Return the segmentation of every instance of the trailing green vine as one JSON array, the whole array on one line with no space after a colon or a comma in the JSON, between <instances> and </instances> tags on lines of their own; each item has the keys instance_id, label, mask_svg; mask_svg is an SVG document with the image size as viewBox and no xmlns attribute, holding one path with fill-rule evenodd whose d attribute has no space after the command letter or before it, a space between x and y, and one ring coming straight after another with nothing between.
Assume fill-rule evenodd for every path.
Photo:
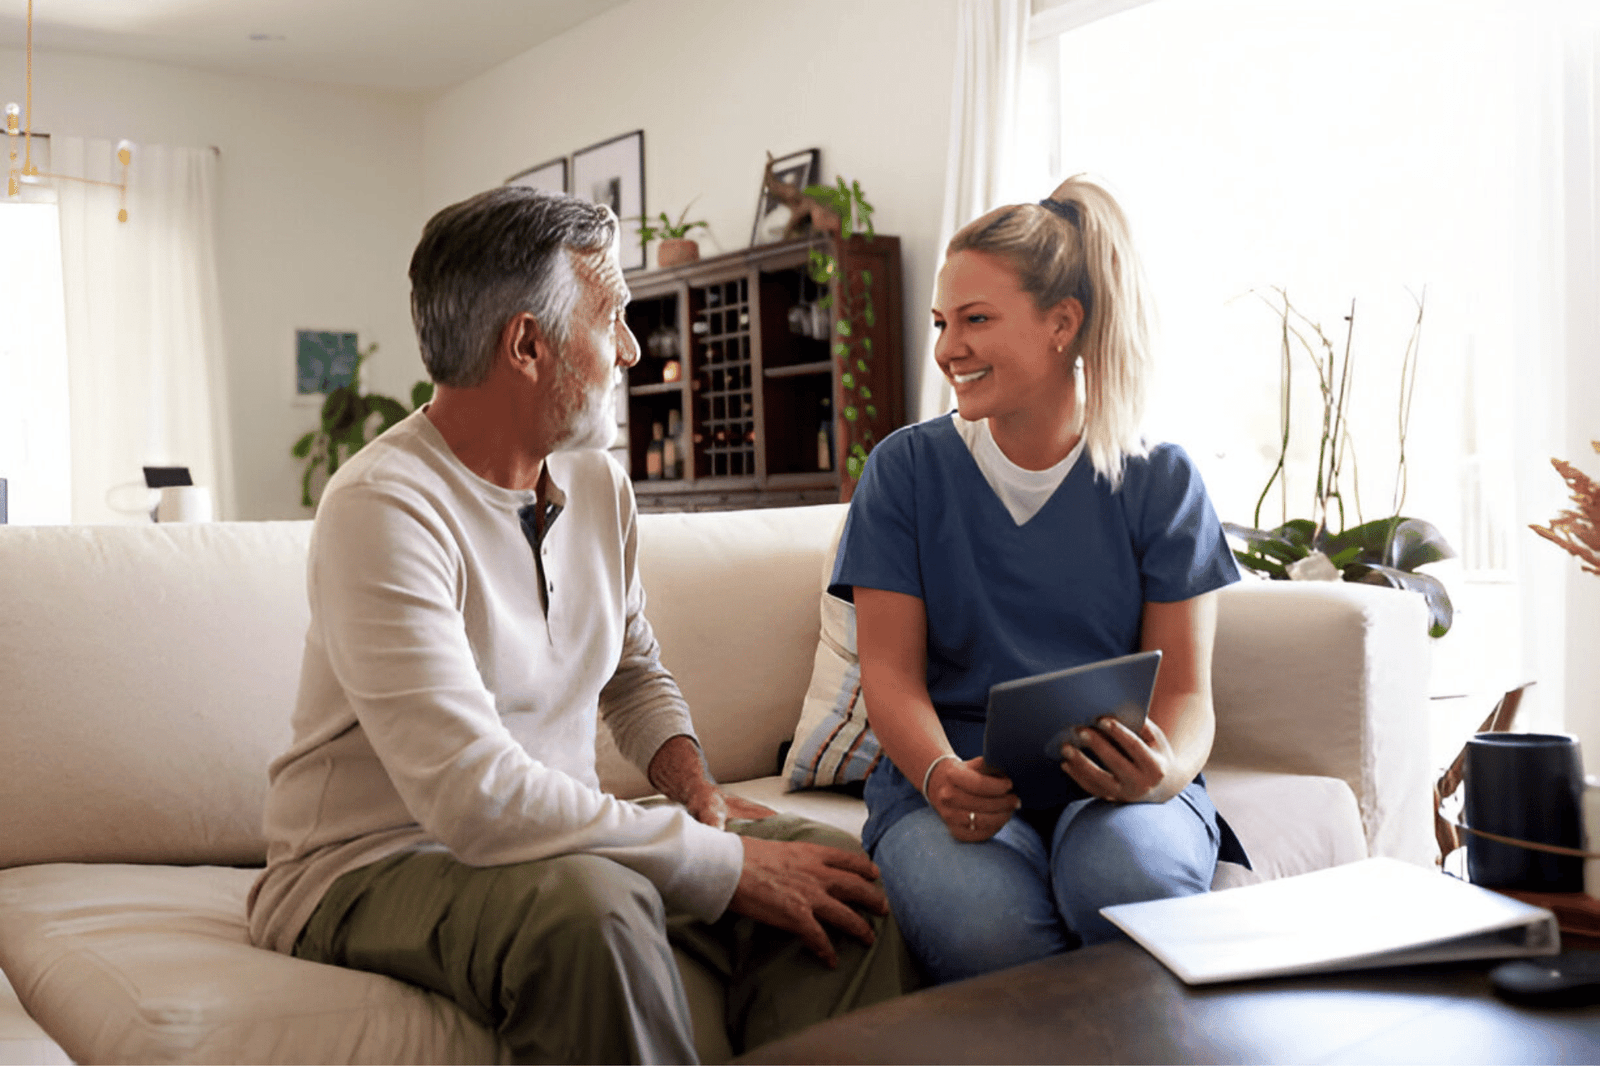
<instances>
[{"instance_id":1,"label":"trailing green vine","mask_svg":"<svg viewBox=\"0 0 1600 1066\"><path fill-rule=\"evenodd\" d=\"M841 415L849 425L850 440L845 453L845 468L850 479L858 481L876 437L873 425L879 414L869 382L874 355L872 338L869 331L877 324L872 292L873 272L865 268L851 273L841 269L838 257L829 245L814 245L809 251L809 270L812 281L828 289L820 304L837 307L832 352L840 370L842 393ZM832 211L840 221L839 241L847 241L858 232L870 241L875 235L872 220L873 206L864 198L859 181L847 182L840 176L834 185L815 185L805 188L804 195Z\"/></svg>"}]
</instances>

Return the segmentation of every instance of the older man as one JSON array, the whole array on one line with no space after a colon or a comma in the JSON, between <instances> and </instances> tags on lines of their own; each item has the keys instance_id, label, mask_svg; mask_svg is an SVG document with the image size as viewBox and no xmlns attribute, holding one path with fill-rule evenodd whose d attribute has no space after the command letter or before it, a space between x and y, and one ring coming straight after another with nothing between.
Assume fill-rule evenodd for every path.
<instances>
[{"instance_id":1,"label":"older man","mask_svg":"<svg viewBox=\"0 0 1600 1066\"><path fill-rule=\"evenodd\" d=\"M826 1016L895 994L916 981L867 858L846 837L725 795L709 777L680 691L660 662L637 571L637 524L630 483L602 451L613 433L613 376L639 356L623 315L629 296L616 256L617 221L605 207L508 186L445 208L428 223L411 262L413 317L434 400L363 450L329 483L318 510L307 571L311 617L291 748L273 763L266 818L270 862L251 895L251 935L257 943L309 959L380 972L441 992L503 1037L519 1061L692 1061L695 1044L672 944L729 982L730 1039L737 1051ZM601 792L593 763L597 716L604 716L621 749L675 805L644 806ZM849 934L835 945L826 925Z\"/></svg>"}]
</instances>

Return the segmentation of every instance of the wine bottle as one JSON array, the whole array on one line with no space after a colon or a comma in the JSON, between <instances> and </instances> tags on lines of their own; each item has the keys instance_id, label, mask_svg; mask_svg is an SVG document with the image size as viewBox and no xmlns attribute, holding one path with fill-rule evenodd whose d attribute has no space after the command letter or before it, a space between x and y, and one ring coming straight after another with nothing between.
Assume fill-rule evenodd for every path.
<instances>
[{"instance_id":1,"label":"wine bottle","mask_svg":"<svg viewBox=\"0 0 1600 1066\"><path fill-rule=\"evenodd\" d=\"M676 408L669 410L663 454L663 472L665 478L680 479L684 476L684 453L683 424L678 411Z\"/></svg>"},{"instance_id":2,"label":"wine bottle","mask_svg":"<svg viewBox=\"0 0 1600 1066\"><path fill-rule=\"evenodd\" d=\"M646 462L646 474L648 480L658 480L663 478L663 461L664 453L663 430L661 423L657 422L652 424L652 439L647 449Z\"/></svg>"},{"instance_id":3,"label":"wine bottle","mask_svg":"<svg viewBox=\"0 0 1600 1066\"><path fill-rule=\"evenodd\" d=\"M821 403L821 419L819 425L817 441L817 458L819 471L831 471L834 467L834 426L830 400L824 398Z\"/></svg>"}]
</instances>

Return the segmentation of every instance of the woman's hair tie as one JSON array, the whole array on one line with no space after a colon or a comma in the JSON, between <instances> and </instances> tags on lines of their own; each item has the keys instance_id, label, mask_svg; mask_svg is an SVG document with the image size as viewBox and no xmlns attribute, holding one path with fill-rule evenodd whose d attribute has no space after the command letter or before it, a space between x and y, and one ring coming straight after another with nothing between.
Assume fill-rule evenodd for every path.
<instances>
[{"instance_id":1,"label":"woman's hair tie","mask_svg":"<svg viewBox=\"0 0 1600 1066\"><path fill-rule=\"evenodd\" d=\"M1041 205L1067 221L1075 228L1081 228L1080 215L1078 205L1072 202L1057 201L1048 197L1037 202Z\"/></svg>"}]
</instances>

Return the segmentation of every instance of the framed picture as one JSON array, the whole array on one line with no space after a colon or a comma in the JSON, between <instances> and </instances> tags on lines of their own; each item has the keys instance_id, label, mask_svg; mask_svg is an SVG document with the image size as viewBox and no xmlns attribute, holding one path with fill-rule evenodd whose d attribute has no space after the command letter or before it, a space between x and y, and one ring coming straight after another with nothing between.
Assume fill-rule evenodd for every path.
<instances>
[{"instance_id":1,"label":"framed picture","mask_svg":"<svg viewBox=\"0 0 1600 1066\"><path fill-rule=\"evenodd\" d=\"M320 405L328 393L353 381L358 363L358 338L356 332L312 330L295 330L295 401L307 405Z\"/></svg>"},{"instance_id":2,"label":"framed picture","mask_svg":"<svg viewBox=\"0 0 1600 1066\"><path fill-rule=\"evenodd\" d=\"M620 256L623 269L643 268L645 264L645 251L639 239L639 219L644 213L644 137L640 129L578 151L573 157L571 194L608 205L622 222Z\"/></svg>"},{"instance_id":3,"label":"framed picture","mask_svg":"<svg viewBox=\"0 0 1600 1066\"><path fill-rule=\"evenodd\" d=\"M752 232L751 245L759 245L782 240L790 215L789 209L771 197L765 184L763 170L763 181L759 194L755 221ZM773 164L773 176L782 183L803 189L820 181L820 150L814 148L793 153L776 159Z\"/></svg>"},{"instance_id":4,"label":"framed picture","mask_svg":"<svg viewBox=\"0 0 1600 1066\"><path fill-rule=\"evenodd\" d=\"M568 159L563 156L520 172L507 179L504 184L530 187L543 190L562 193L568 193Z\"/></svg>"}]
</instances>

